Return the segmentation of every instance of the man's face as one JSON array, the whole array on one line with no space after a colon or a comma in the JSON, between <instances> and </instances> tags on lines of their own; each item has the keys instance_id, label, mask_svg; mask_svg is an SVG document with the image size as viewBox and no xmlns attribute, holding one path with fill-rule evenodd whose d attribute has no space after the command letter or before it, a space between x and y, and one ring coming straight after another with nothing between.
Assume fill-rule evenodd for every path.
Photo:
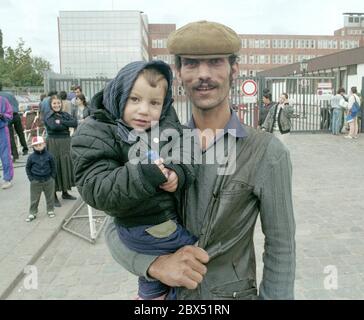
<instances>
[{"instance_id":1,"label":"man's face","mask_svg":"<svg viewBox=\"0 0 364 320\"><path fill-rule=\"evenodd\" d=\"M79 96L82 92L78 87L75 91L76 96Z\"/></svg>"},{"instance_id":2,"label":"man's face","mask_svg":"<svg viewBox=\"0 0 364 320\"><path fill-rule=\"evenodd\" d=\"M266 105L270 104L270 100L268 98L264 97L263 98L263 103Z\"/></svg>"},{"instance_id":3,"label":"man's face","mask_svg":"<svg viewBox=\"0 0 364 320\"><path fill-rule=\"evenodd\" d=\"M187 95L191 100L194 107L203 110L210 110L222 106L228 105L229 92L231 80L236 77L238 70L238 65L236 64L230 66L228 58L224 57L211 59L195 59L181 57L181 69L177 71L177 76L182 82Z\"/></svg>"}]
</instances>

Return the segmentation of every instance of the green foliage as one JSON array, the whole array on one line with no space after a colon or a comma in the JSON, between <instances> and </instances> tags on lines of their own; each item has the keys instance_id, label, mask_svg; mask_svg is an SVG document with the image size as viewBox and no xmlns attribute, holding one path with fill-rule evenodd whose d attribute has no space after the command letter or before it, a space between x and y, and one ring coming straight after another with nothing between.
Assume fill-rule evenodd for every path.
<instances>
[{"instance_id":1,"label":"green foliage","mask_svg":"<svg viewBox=\"0 0 364 320\"><path fill-rule=\"evenodd\" d=\"M43 72L46 71L51 70L51 64L46 60L40 57L31 56L32 51L31 48L25 48L25 42L21 39L20 39L16 48L6 47L4 51L4 59L0 59L0 80L4 87L13 87L36 86L43 86Z\"/></svg>"}]
</instances>

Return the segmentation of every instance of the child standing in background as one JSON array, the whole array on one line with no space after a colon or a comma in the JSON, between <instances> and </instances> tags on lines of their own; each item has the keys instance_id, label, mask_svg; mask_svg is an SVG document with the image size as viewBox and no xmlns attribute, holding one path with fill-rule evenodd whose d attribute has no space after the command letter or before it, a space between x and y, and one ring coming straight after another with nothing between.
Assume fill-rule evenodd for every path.
<instances>
[{"instance_id":1,"label":"child standing in background","mask_svg":"<svg viewBox=\"0 0 364 320\"><path fill-rule=\"evenodd\" d=\"M53 157L46 149L46 145L43 138L40 135L32 138L32 146L34 151L28 158L26 166L26 172L30 182L30 189L31 201L28 218L25 221L30 222L36 218L38 211L38 207L42 191L45 194L47 207L47 213L50 218L54 218L54 195L56 171L55 162Z\"/></svg>"}]
</instances>

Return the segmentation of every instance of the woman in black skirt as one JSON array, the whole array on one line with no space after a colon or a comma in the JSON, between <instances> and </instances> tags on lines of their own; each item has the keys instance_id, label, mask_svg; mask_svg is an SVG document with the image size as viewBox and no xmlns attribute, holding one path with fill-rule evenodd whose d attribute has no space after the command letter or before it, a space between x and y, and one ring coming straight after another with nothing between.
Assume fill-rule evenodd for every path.
<instances>
[{"instance_id":1,"label":"woman in black skirt","mask_svg":"<svg viewBox=\"0 0 364 320\"><path fill-rule=\"evenodd\" d=\"M52 154L55 160L57 173L55 183L55 206L60 207L61 206L56 193L58 191L62 191L62 199L75 200L76 198L70 195L68 192L71 188L75 186L72 161L70 155L70 141L71 141L69 128L77 128L77 120L67 113L62 111L62 103L60 97L53 95L50 99L50 104L51 110L45 115L45 124L47 131L47 139L46 139L48 151Z\"/></svg>"}]
</instances>

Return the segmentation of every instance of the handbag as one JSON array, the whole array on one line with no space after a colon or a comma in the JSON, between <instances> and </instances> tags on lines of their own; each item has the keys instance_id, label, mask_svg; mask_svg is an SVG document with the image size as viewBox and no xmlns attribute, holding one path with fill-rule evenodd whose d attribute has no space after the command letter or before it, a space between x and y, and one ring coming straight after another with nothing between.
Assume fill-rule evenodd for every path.
<instances>
[{"instance_id":1,"label":"handbag","mask_svg":"<svg viewBox=\"0 0 364 320\"><path fill-rule=\"evenodd\" d=\"M360 109L359 103L358 103L355 98L355 102L353 104L351 109L350 110L352 117L355 117L359 111Z\"/></svg>"}]
</instances>

